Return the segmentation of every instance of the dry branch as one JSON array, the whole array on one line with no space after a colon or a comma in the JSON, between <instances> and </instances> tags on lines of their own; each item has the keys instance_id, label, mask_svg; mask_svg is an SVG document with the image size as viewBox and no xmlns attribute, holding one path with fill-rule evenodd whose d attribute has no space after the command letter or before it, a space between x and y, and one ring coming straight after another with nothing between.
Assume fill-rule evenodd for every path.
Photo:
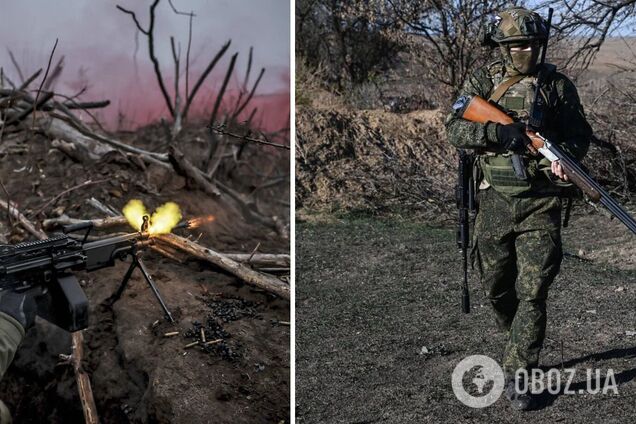
<instances>
[{"instance_id":1,"label":"dry branch","mask_svg":"<svg viewBox=\"0 0 636 424\"><path fill-rule=\"evenodd\" d=\"M147 37L148 41L149 55L152 62L159 86L171 116L174 116L174 110L171 103L170 97L167 91L161 71L159 62L155 54L154 47L155 10L158 5L160 0L155 0L149 8L149 20L148 29L143 28L137 18L135 13L118 5L116 7L121 11L131 16L139 31L143 33Z\"/></svg>"},{"instance_id":2,"label":"dry branch","mask_svg":"<svg viewBox=\"0 0 636 424\"><path fill-rule=\"evenodd\" d=\"M102 179L94 181L89 180L72 187L63 191L48 201L43 205L36 211L31 214L32 217L35 217L50 205L53 204L63 196L75 190L88 186L102 183L109 180L107 179Z\"/></svg>"},{"instance_id":3,"label":"dry branch","mask_svg":"<svg viewBox=\"0 0 636 424\"><path fill-rule=\"evenodd\" d=\"M9 49L7 49L11 61L14 66L15 67L21 82L22 84L25 80L21 68L16 60L14 55L12 51Z\"/></svg>"},{"instance_id":4,"label":"dry branch","mask_svg":"<svg viewBox=\"0 0 636 424\"><path fill-rule=\"evenodd\" d=\"M111 217L119 215L117 214L113 208L101 202L93 197L89 198L91 199L86 200L86 203L98 210L106 215Z\"/></svg>"},{"instance_id":5,"label":"dry branch","mask_svg":"<svg viewBox=\"0 0 636 424\"><path fill-rule=\"evenodd\" d=\"M156 236L156 240L179 250L186 252L195 257L213 264L228 272L240 278L244 281L249 284L273 293L285 299L290 299L290 287L280 280L272 276L258 272L246 266L231 259L225 255L186 239L173 234L167 234Z\"/></svg>"},{"instance_id":6,"label":"dry branch","mask_svg":"<svg viewBox=\"0 0 636 424\"><path fill-rule=\"evenodd\" d=\"M63 214L62 216L57 218L45 219L42 223L43 229L50 230L68 225L91 222L94 228L101 229L110 228L122 225L128 225L126 218L122 216L110 217L99 219L95 219L87 220L71 218Z\"/></svg>"},{"instance_id":7,"label":"dry branch","mask_svg":"<svg viewBox=\"0 0 636 424\"><path fill-rule=\"evenodd\" d=\"M58 43L58 39L56 38L53 48L50 54L46 70L43 78L37 91L34 103L33 104L33 123L35 123L35 112L39 104L38 100L43 87L48 77L51 64L56 48Z\"/></svg>"},{"instance_id":8,"label":"dry branch","mask_svg":"<svg viewBox=\"0 0 636 424\"><path fill-rule=\"evenodd\" d=\"M31 109L21 110L15 115L7 119L6 125L14 125L22 121L27 117L33 113L53 97L53 93L48 92L41 98L33 102L33 106Z\"/></svg>"},{"instance_id":9,"label":"dry branch","mask_svg":"<svg viewBox=\"0 0 636 424\"><path fill-rule=\"evenodd\" d=\"M0 207L8 211L10 215L14 218L18 220L23 227L30 233L36 237L40 239L45 239L49 237L41 230L36 228L34 224L32 223L18 210L16 205L0 199Z\"/></svg>"},{"instance_id":10,"label":"dry branch","mask_svg":"<svg viewBox=\"0 0 636 424\"><path fill-rule=\"evenodd\" d=\"M231 44L231 40L228 40L221 48L214 58L210 62L200 77L195 84L191 93L188 95L186 105L184 109L183 116L184 120L186 118L190 107L199 89L207 77L214 68L218 62L225 53ZM188 71L186 69L186 76Z\"/></svg>"},{"instance_id":11,"label":"dry branch","mask_svg":"<svg viewBox=\"0 0 636 424\"><path fill-rule=\"evenodd\" d=\"M215 120L218 115L223 97L227 88L228 83L233 71L238 53L235 53L232 57L229 65L220 90L217 95L212 113L210 120L210 125L214 125Z\"/></svg>"},{"instance_id":12,"label":"dry branch","mask_svg":"<svg viewBox=\"0 0 636 424\"><path fill-rule=\"evenodd\" d=\"M171 144L170 149L170 161L178 174L187 178L194 183L205 192L214 196L219 196L220 192L217 186L213 183L207 180L203 173L186 159L184 154L178 148Z\"/></svg>"},{"instance_id":13,"label":"dry branch","mask_svg":"<svg viewBox=\"0 0 636 424\"><path fill-rule=\"evenodd\" d=\"M99 422L95 403L91 386L90 378L83 369L82 365L83 351L83 335L82 331L77 331L72 334L72 352L69 359L71 364L72 364L75 375L85 420L86 424L98 424Z\"/></svg>"},{"instance_id":14,"label":"dry branch","mask_svg":"<svg viewBox=\"0 0 636 424\"><path fill-rule=\"evenodd\" d=\"M263 138L264 139L260 139L252 137L250 132L244 135L234 133L227 131L224 125L215 126L211 125L210 129L215 132L224 135L237 139L255 143L290 150L290 146L271 142L263 133L260 133Z\"/></svg>"},{"instance_id":15,"label":"dry branch","mask_svg":"<svg viewBox=\"0 0 636 424\"><path fill-rule=\"evenodd\" d=\"M273 267L277 266L282 267L289 267L290 263L290 255L284 254L271 254L257 253L253 254L235 253L223 253L226 257L235 261L251 265L262 266L269 266Z\"/></svg>"},{"instance_id":16,"label":"dry branch","mask_svg":"<svg viewBox=\"0 0 636 424\"><path fill-rule=\"evenodd\" d=\"M17 91L21 91L26 89L41 73L42 72L42 68L41 68L37 71L30 77L25 81L22 84L18 89Z\"/></svg>"}]
</instances>

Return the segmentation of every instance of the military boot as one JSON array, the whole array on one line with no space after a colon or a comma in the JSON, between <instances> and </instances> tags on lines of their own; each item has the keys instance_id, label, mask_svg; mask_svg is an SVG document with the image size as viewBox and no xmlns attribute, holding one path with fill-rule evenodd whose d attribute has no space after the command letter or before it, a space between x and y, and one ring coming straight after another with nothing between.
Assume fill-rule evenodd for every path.
<instances>
[{"instance_id":1,"label":"military boot","mask_svg":"<svg viewBox=\"0 0 636 424\"><path fill-rule=\"evenodd\" d=\"M526 411L532 408L534 404L532 396L529 390L522 392L518 389L518 387L523 389L525 385L520 381L518 385L516 378L507 378L505 383L505 387L504 392L506 397L511 403L512 408L516 410Z\"/></svg>"}]
</instances>

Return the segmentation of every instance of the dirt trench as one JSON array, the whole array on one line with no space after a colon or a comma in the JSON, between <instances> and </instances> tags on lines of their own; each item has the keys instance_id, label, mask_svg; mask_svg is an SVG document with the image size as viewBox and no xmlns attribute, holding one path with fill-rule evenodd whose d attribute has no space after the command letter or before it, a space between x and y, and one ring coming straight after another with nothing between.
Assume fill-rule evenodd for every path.
<instances>
[{"instance_id":1,"label":"dirt trench","mask_svg":"<svg viewBox=\"0 0 636 424\"><path fill-rule=\"evenodd\" d=\"M161 307L137 270L123 296L110 308L106 300L117 288L129 265L121 261L113 267L90 273L77 274L90 302L90 326L85 332L85 369L90 377L101 422L134 423L280 422L289 420L289 355L290 337L289 302L246 285L236 278L207 264L192 260L181 264L147 250L144 259L162 295L177 320L176 325L164 321ZM103 217L85 202L92 196L118 210L131 198L140 198L151 210L168 200L178 202L185 217L213 214L216 220L194 231L178 231L222 252L250 252L260 243L259 252L289 253L289 242L273 229L245 220L239 210L188 186L186 181L170 171L152 165L143 170L134 163L115 156L90 164L76 163L52 147L49 140L35 133L28 137L6 136L0 149L0 176L13 202L34 221L63 214L76 218ZM39 319L37 325L29 331L12 365L0 383L0 398L8 405L16 422L36 422L59 423L84 422L72 368L60 363L59 355L70 353L70 335ZM251 192L261 185L262 175L272 175L288 168L288 157L264 154L257 146L246 146L243 153L244 165L220 164L219 179L242 192ZM288 186L284 183L258 189L259 208L266 213L288 218L288 207L274 200L290 195ZM151 127L121 137L142 148L162 150L161 127ZM201 129L186 129L182 146L194 161L204 156L206 139ZM2 217L2 228L9 242L18 242L28 238L24 230ZM31 215L55 195L88 179L99 182L64 195L35 217ZM185 346L199 338L202 326L210 342L212 336L222 340L205 349ZM178 336L164 337L166 333L179 331Z\"/></svg>"}]
</instances>

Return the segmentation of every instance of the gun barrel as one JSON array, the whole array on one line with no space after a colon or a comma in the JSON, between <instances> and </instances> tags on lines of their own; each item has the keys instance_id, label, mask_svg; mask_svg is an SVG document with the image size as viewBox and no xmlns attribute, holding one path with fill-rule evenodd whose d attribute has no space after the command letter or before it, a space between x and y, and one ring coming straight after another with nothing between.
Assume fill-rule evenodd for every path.
<instances>
[{"instance_id":1,"label":"gun barrel","mask_svg":"<svg viewBox=\"0 0 636 424\"><path fill-rule=\"evenodd\" d=\"M636 234L636 220L598 183L592 178L572 159L568 155L564 153L557 147L551 145L550 148L561 161L565 171L568 176L572 177L573 181L578 182L579 187L584 190L579 184L589 187L597 193L598 197L593 199L602 204L628 228L632 233Z\"/></svg>"},{"instance_id":2,"label":"gun barrel","mask_svg":"<svg viewBox=\"0 0 636 424\"><path fill-rule=\"evenodd\" d=\"M539 151L546 150L553 156L547 157L552 161L558 160L562 165L566 174L571 180L595 202L599 202L603 205L627 227L632 233L636 234L636 220L597 182L573 159L558 147L547 140L537 133L533 136L540 138L543 143L543 147Z\"/></svg>"},{"instance_id":3,"label":"gun barrel","mask_svg":"<svg viewBox=\"0 0 636 424\"><path fill-rule=\"evenodd\" d=\"M149 240L149 233L140 232L136 232L119 236L115 236L86 243L83 246L83 250L86 257L86 270L90 271L113 265L116 258L122 258L131 252L133 248L145 245Z\"/></svg>"}]
</instances>

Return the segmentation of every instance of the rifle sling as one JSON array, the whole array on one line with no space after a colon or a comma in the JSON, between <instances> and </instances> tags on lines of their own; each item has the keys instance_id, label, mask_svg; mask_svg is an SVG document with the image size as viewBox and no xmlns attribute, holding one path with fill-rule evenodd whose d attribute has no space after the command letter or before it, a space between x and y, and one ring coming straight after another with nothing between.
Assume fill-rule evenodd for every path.
<instances>
[{"instance_id":1,"label":"rifle sling","mask_svg":"<svg viewBox=\"0 0 636 424\"><path fill-rule=\"evenodd\" d=\"M489 98L489 100L493 102L498 103L501 98L506 92L507 90L515 84L520 81L528 75L515 75L501 82L494 90Z\"/></svg>"}]
</instances>

